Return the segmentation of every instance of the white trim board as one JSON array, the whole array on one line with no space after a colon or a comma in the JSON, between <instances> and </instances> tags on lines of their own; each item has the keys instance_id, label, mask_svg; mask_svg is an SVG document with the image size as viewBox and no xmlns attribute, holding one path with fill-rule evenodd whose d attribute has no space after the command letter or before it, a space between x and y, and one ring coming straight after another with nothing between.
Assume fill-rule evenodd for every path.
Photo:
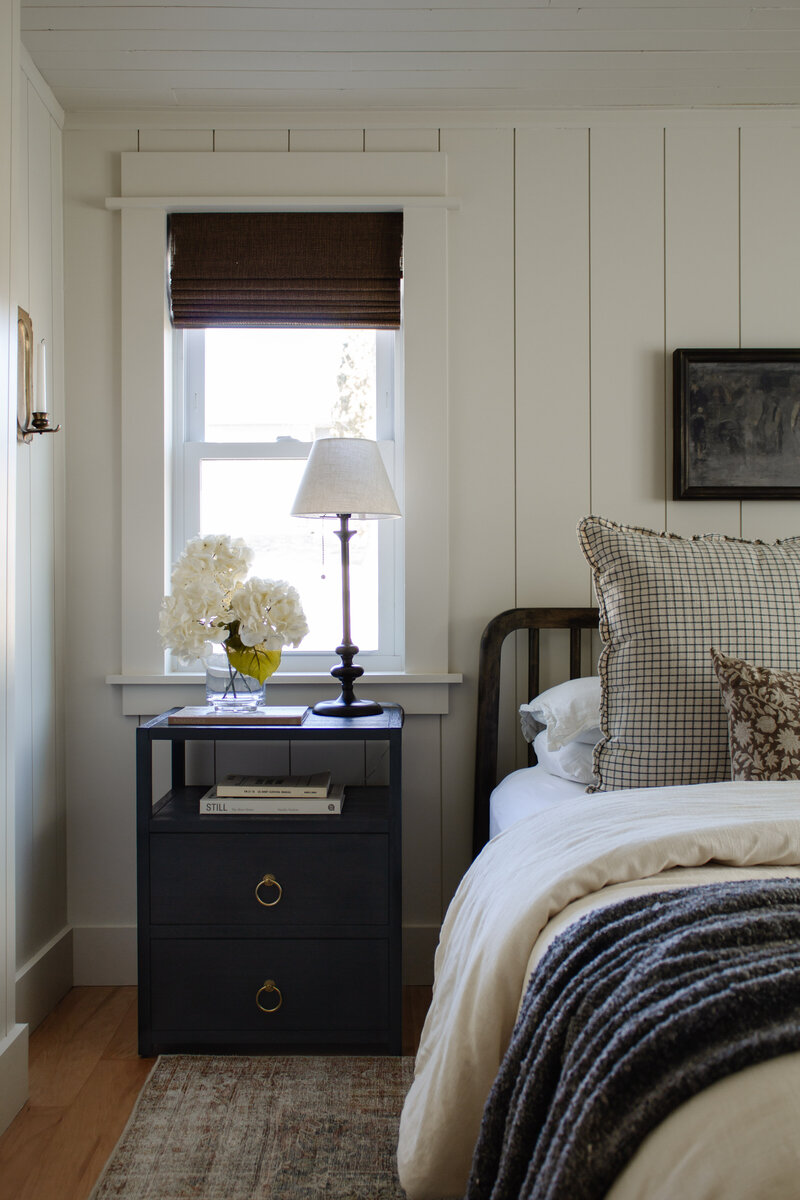
<instances>
[{"instance_id":1,"label":"white trim board","mask_svg":"<svg viewBox=\"0 0 800 1200\"><path fill-rule=\"evenodd\" d=\"M16 1013L33 1031L73 985L73 944L72 929L66 926L16 972Z\"/></svg>"},{"instance_id":2,"label":"white trim board","mask_svg":"<svg viewBox=\"0 0 800 1200\"><path fill-rule=\"evenodd\" d=\"M121 194L125 199L154 197L217 198L229 196L236 200L243 197L280 199L285 203L293 197L335 197L348 200L354 197L393 198L400 196L431 198L446 196L446 156L440 152L348 152L344 151L289 153L285 151L261 152L210 152L206 151L165 153L147 151L121 154Z\"/></svg>"},{"instance_id":3,"label":"white trim board","mask_svg":"<svg viewBox=\"0 0 800 1200\"><path fill-rule=\"evenodd\" d=\"M0 1042L0 1133L5 1130L28 1099L28 1026L24 1024L15 1024Z\"/></svg>"},{"instance_id":4,"label":"white trim board","mask_svg":"<svg viewBox=\"0 0 800 1200\"><path fill-rule=\"evenodd\" d=\"M800 108L794 104L728 106L633 106L518 109L479 109L361 110L353 112L330 110L223 111L216 109L107 109L103 111L72 110L65 113L65 128L71 131L107 130L111 129L249 131L274 130L284 133L291 129L337 130L357 128L370 132L378 130L414 130L526 128L537 126L562 127L637 123L661 125L692 124L754 126L800 124Z\"/></svg>"},{"instance_id":5,"label":"white trim board","mask_svg":"<svg viewBox=\"0 0 800 1200\"><path fill-rule=\"evenodd\" d=\"M112 211L132 208L159 209L167 212L198 211L284 211L288 208L294 212L363 211L399 211L410 208L442 208L453 211L460 208L460 200L454 197L400 196L390 198L383 196L325 196L311 197L304 195L275 197L251 196L210 196L201 198L181 196L106 197L105 207Z\"/></svg>"},{"instance_id":6,"label":"white trim board","mask_svg":"<svg viewBox=\"0 0 800 1200\"><path fill-rule=\"evenodd\" d=\"M383 704L395 702L402 704L406 716L441 715L450 712L450 686L462 683L463 677L459 674L423 677L412 675L387 676L382 674L372 676L368 671L357 684L357 694ZM138 716L145 713L160 713L171 707L204 704L205 700L204 677L197 675L184 678L170 676L128 677L130 676L106 676L106 683L121 687L122 713L126 716ZM336 698L339 686L329 675L302 676L285 674L271 678L269 688L281 687L276 699L283 705L312 705L323 699Z\"/></svg>"},{"instance_id":7,"label":"white trim board","mask_svg":"<svg viewBox=\"0 0 800 1200\"><path fill-rule=\"evenodd\" d=\"M165 209L124 207L121 212L122 312L122 615L121 676L164 675L164 655L155 632L155 620L166 586L171 549L168 526L171 463L168 449L171 377L169 322L166 307ZM411 207L404 211L404 387L405 477L414 487L399 486L404 497L405 579L405 671L424 675L448 673L449 531L447 316L447 210L442 207ZM446 156L438 152L353 154L345 153L126 153L121 154L124 196L218 196L228 188L231 195L317 196L444 195L446 188ZM445 711L447 684L430 709L429 698L421 699L422 711ZM134 702L136 713L156 709L140 697Z\"/></svg>"},{"instance_id":8,"label":"white trim board","mask_svg":"<svg viewBox=\"0 0 800 1200\"><path fill-rule=\"evenodd\" d=\"M73 964L74 986L135 986L138 980L137 963L137 928L135 924L127 926L74 926L73 931Z\"/></svg>"}]
</instances>

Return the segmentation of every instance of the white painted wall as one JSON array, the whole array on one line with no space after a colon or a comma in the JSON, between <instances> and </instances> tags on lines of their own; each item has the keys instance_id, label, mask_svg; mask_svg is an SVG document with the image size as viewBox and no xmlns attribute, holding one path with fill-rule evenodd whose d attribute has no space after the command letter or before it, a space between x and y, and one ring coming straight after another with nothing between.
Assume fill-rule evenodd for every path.
<instances>
[{"instance_id":1,"label":"white painted wall","mask_svg":"<svg viewBox=\"0 0 800 1200\"><path fill-rule=\"evenodd\" d=\"M18 130L20 170L18 180L12 269L15 301L31 315L35 346L44 338L46 346L47 402L52 424L64 423L62 433L35 436L31 444L15 443L16 468L14 780L15 804L16 1016L34 1028L72 984L72 945L67 920L65 787L63 765L63 678L59 651L64 638L64 447L67 434L63 390L63 223L61 143L62 112L23 47L21 57Z\"/></svg>"},{"instance_id":2,"label":"white painted wall","mask_svg":"<svg viewBox=\"0 0 800 1200\"><path fill-rule=\"evenodd\" d=\"M3 402L0 423L0 589L0 775L0 1132L8 1125L27 1097L27 1026L16 1019L15 986L13 764L13 566L13 505L17 316L11 273L11 254L14 237L13 212L17 115L18 117L19 0L0 0L0 396Z\"/></svg>"},{"instance_id":3,"label":"white painted wall","mask_svg":"<svg viewBox=\"0 0 800 1200\"><path fill-rule=\"evenodd\" d=\"M589 576L576 547L575 524L587 512L687 533L710 530L771 538L797 532L797 504L671 501L671 353L674 346L800 345L800 212L795 204L800 166L800 117L792 112L634 112L521 114L518 120L420 113L407 130L398 115L371 120L362 132L365 151L439 149L447 154L448 190L461 204L448 218L447 455L450 513L448 546L450 594L449 669L466 676L452 691L447 715L410 716L406 728L404 917L415 951L406 961L416 979L429 972L431 938L469 857L477 650L481 629L494 613L514 604L584 604L591 600ZM76 982L132 981L135 943L134 718L123 718L118 690L103 681L120 668L120 215L104 208L105 197L120 195L119 158L122 151L251 150L280 154L314 150L352 151L352 122L337 130L334 117L305 114L288 119L145 114L136 117L70 115L65 135L66 353L70 422L67 450L67 745L69 914L75 930Z\"/></svg>"},{"instance_id":4,"label":"white painted wall","mask_svg":"<svg viewBox=\"0 0 800 1200\"><path fill-rule=\"evenodd\" d=\"M0 865L0 1130L6 1127L27 1097L27 1035L72 984L71 938L66 928L65 807L57 645L63 634L64 591L59 567L63 559L63 444L41 435L30 446L17 441L17 309L21 306L33 319L34 340L46 339L49 407L56 421L63 415L63 329L62 194L60 126L64 115L19 43L19 6L2 0L0 7L0 88L0 306L2 310L0 373L3 403L0 425L0 460L3 464L0 497Z\"/></svg>"}]
</instances>

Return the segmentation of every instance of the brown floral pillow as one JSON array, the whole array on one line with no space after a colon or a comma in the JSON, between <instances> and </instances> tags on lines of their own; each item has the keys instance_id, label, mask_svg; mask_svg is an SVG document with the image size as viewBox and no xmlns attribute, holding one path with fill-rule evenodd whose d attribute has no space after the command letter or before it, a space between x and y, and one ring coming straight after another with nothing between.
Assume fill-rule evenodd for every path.
<instances>
[{"instance_id":1,"label":"brown floral pillow","mask_svg":"<svg viewBox=\"0 0 800 1200\"><path fill-rule=\"evenodd\" d=\"M721 688L723 704L728 718L732 778L737 781L771 781L800 779L800 672L781 669L758 667L739 659L729 658L713 648L710 655Z\"/></svg>"}]
</instances>

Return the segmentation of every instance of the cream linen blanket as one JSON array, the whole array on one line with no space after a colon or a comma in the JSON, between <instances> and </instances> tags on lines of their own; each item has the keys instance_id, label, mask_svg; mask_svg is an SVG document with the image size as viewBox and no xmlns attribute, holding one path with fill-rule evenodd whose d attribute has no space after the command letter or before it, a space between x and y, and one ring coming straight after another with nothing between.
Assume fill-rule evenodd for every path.
<instances>
[{"instance_id":1,"label":"cream linen blanket","mask_svg":"<svg viewBox=\"0 0 800 1200\"><path fill-rule=\"evenodd\" d=\"M800 783L722 784L604 793L573 801L519 822L489 843L465 875L445 917L436 958L433 1000L424 1026L412 1085L401 1116L398 1150L399 1179L411 1200L439 1200L464 1194L485 1101L511 1034L530 969L543 950L540 934L556 914L577 915L602 890L601 903L629 893L635 880L641 888L688 885L724 878L800 873ZM729 1149L737 1145L734 1098L741 1094L741 1121L752 1122L755 1106L747 1099L757 1092L761 1110L774 1116L779 1109L796 1125L800 1112L800 1056L794 1055L749 1069L712 1087L674 1114L661 1128L670 1127L665 1145L658 1130L646 1141L610 1194L616 1200L655 1199L655 1177L683 1163L691 1178L701 1174L711 1180L732 1161ZM715 1163L674 1146L674 1127L697 1142L697 1108L715 1104L719 1092L725 1097L725 1128L734 1134L716 1144L728 1148L727 1161ZM793 1136L787 1145L778 1128L774 1150L791 1156L789 1167L772 1164L768 1147L762 1170L791 1170L795 1185L800 1161ZM732 1196L749 1192L698 1190L699 1185L686 1196ZM680 1180L674 1174L663 1196L673 1196ZM748 1194L784 1196L799 1193L760 1190ZM780 1092L780 1106L767 1103L773 1091ZM733 1084L756 1079L753 1089ZM648 1156L659 1166L655 1173L647 1167ZM789 1067L773 1081L779 1063ZM680 1115L693 1108L689 1123ZM720 1128L708 1115L709 1127Z\"/></svg>"}]
</instances>

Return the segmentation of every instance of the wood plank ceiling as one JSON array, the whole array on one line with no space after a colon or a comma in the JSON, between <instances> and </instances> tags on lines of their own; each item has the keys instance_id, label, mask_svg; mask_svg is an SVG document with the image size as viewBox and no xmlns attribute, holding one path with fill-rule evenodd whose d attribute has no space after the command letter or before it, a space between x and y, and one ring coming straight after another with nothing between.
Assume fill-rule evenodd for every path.
<instances>
[{"instance_id":1,"label":"wood plank ceiling","mask_svg":"<svg viewBox=\"0 0 800 1200\"><path fill-rule=\"evenodd\" d=\"M22 0L22 39L34 62L66 110L146 109L311 110L531 109L576 107L790 105L800 103L800 0L752 3L694 0L542 0L538 3L507 3L503 0L344 0L103 0Z\"/></svg>"}]
</instances>

